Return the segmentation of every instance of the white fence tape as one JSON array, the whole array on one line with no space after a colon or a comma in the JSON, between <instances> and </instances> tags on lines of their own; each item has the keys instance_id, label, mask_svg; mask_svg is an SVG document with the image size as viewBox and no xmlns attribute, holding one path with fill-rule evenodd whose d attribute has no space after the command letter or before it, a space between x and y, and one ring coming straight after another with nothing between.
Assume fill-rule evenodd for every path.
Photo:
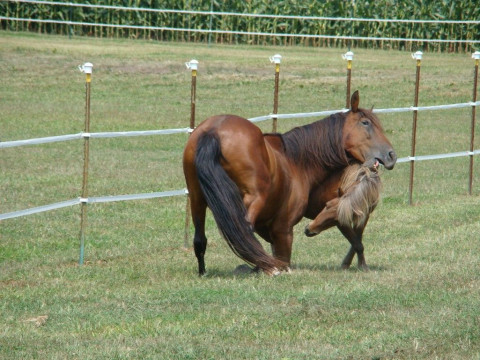
<instances>
[{"instance_id":1,"label":"white fence tape","mask_svg":"<svg viewBox=\"0 0 480 360\"><path fill-rule=\"evenodd\" d=\"M396 41L434 43L447 43L470 44L479 44L480 40L475 40L471 39L467 40L445 39L408 38L392 37L379 37L357 36L333 35L308 34L277 33L242 31L206 29L196 28L182 28L158 26L133 25L81 22L75 22L64 20L52 20L23 18L0 16L0 20L11 21L18 21L32 23L45 23L65 25L76 26L82 26L127 29L158 31L167 31L195 33L220 34L257 36L289 38L320 39L360 40L365 41Z\"/></svg>"},{"instance_id":2,"label":"white fence tape","mask_svg":"<svg viewBox=\"0 0 480 360\"><path fill-rule=\"evenodd\" d=\"M431 155L423 155L412 157L411 156L407 157L399 158L396 163L402 163L411 161L415 161L434 160L450 158L468 156L478 155L480 154L480 150L475 150L471 152L469 151L465 151L452 153L448 153Z\"/></svg>"},{"instance_id":3,"label":"white fence tape","mask_svg":"<svg viewBox=\"0 0 480 360\"><path fill-rule=\"evenodd\" d=\"M73 134L67 135L47 137L23 140L0 142L0 148L16 147L19 146L34 145L79 139L86 138L102 138L125 137L145 136L160 135L166 135L182 133L188 133L193 130L189 128L182 128L178 129L152 130L140 131L118 132L108 132L86 133Z\"/></svg>"},{"instance_id":4,"label":"white fence tape","mask_svg":"<svg viewBox=\"0 0 480 360\"><path fill-rule=\"evenodd\" d=\"M0 215L0 221L3 220L13 218L30 215L43 212L52 210L80 204L80 199L74 199L52 204L36 207L24 210L22 210L1 214Z\"/></svg>"},{"instance_id":5,"label":"white fence tape","mask_svg":"<svg viewBox=\"0 0 480 360\"><path fill-rule=\"evenodd\" d=\"M156 198L176 196L184 195L188 194L187 189L182 189L178 190L174 190L170 191L149 193L133 194L122 195L112 196L94 197L90 197L85 201L88 203L101 203L121 201L134 200L140 200Z\"/></svg>"},{"instance_id":6,"label":"white fence tape","mask_svg":"<svg viewBox=\"0 0 480 360\"><path fill-rule=\"evenodd\" d=\"M188 193L187 189L179 189L181 190L176 190L161 192L148 193L124 195L112 196L81 198L74 199L33 208L0 214L0 221L2 220L25 216L48 211L62 208L77 205L81 203L100 203L120 201L149 199L156 198L177 196L189 194Z\"/></svg>"},{"instance_id":7,"label":"white fence tape","mask_svg":"<svg viewBox=\"0 0 480 360\"><path fill-rule=\"evenodd\" d=\"M4 148L20 146L33 145L80 139L85 137L94 138L134 137L139 136L165 135L183 133L189 133L193 130L190 128L180 128L178 129L148 130L142 131L110 132L84 133L39 138L23 140L10 141L0 142L0 148ZM452 104L415 107L392 108L384 109L374 109L373 113L394 113L414 111L431 111L464 108L476 106L480 106L480 101L475 102L471 102ZM349 110L340 108L339 110L332 110L316 112L281 114L271 114L248 119L253 122L259 122L269 120L274 118L281 119L302 118L311 117L328 116L338 112L345 112Z\"/></svg>"},{"instance_id":8,"label":"white fence tape","mask_svg":"<svg viewBox=\"0 0 480 360\"><path fill-rule=\"evenodd\" d=\"M118 132L106 132L90 133L90 138L104 138L125 137L145 136L160 135L166 135L182 133L187 133L191 132L191 128L182 128L180 129L174 129L156 130L140 131Z\"/></svg>"},{"instance_id":9,"label":"white fence tape","mask_svg":"<svg viewBox=\"0 0 480 360\"><path fill-rule=\"evenodd\" d=\"M0 148L5 148L21 146L32 145L36 145L40 144L57 142L81 139L83 136L82 132L77 134L74 134L58 136L47 137L22 140L10 141L0 142Z\"/></svg>"}]
</instances>

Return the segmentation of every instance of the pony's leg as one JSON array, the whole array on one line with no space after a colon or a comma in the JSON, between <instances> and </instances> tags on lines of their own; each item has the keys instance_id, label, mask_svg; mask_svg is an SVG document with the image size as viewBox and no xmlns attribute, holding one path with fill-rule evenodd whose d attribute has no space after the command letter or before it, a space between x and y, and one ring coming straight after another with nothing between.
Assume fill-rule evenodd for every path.
<instances>
[{"instance_id":1,"label":"pony's leg","mask_svg":"<svg viewBox=\"0 0 480 360\"><path fill-rule=\"evenodd\" d=\"M306 236L311 237L317 235L321 232L337 224L337 215L338 203L339 199L335 198L327 203L321 212L306 226L304 231Z\"/></svg>"},{"instance_id":2,"label":"pony's leg","mask_svg":"<svg viewBox=\"0 0 480 360\"><path fill-rule=\"evenodd\" d=\"M355 253L355 249L351 246L347 254L343 260L342 263L342 269L347 269L350 267L356 252Z\"/></svg>"},{"instance_id":3,"label":"pony's leg","mask_svg":"<svg viewBox=\"0 0 480 360\"><path fill-rule=\"evenodd\" d=\"M351 247L349 250L342 263L342 269L348 269L352 262L354 255L357 254L358 258L358 267L363 270L368 271L368 266L366 263L364 253L364 247L362 241L364 227L354 228L347 226L337 225L342 234L347 238L351 245Z\"/></svg>"}]
</instances>

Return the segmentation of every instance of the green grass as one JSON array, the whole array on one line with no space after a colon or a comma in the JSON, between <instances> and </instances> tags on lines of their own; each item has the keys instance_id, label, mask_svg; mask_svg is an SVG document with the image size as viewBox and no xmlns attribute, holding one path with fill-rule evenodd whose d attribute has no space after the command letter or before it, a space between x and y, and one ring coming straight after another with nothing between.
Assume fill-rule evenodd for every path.
<instances>
[{"instance_id":1,"label":"green grass","mask_svg":"<svg viewBox=\"0 0 480 360\"><path fill-rule=\"evenodd\" d=\"M184 248L185 197L88 205L85 265L78 267L80 207L67 208L0 222L0 359L480 359L480 278L478 274L480 226L479 167L475 167L474 196L467 196L468 158L418 162L415 173L414 206L408 206L409 164L398 164L392 172L384 172L384 197L365 230L366 257L372 271L340 270L339 265L349 246L336 229L310 239L303 236L304 220L295 229L292 274L277 277L233 275L233 268L241 263L224 243L210 215L208 219L207 277L198 279L193 250ZM340 109L344 106L346 65L339 50L296 47L215 46L138 41L56 37L1 32L0 37L0 69L3 79L0 95L1 141L81 132L84 126L84 78L76 67L87 61L93 62L91 132L187 127L190 115L190 73L183 64L194 57L200 61L197 85L197 120L219 113L235 113L249 118L272 112L274 67L267 59L275 53L282 54L279 113ZM181 167L181 154L187 135L177 135L121 139L91 139L90 196L98 196L179 189L185 187ZM76 198L81 193L82 142L77 141L0 150L0 213ZM413 102L415 63L407 52L355 50L351 88L360 90L361 106L381 108L410 106ZM426 53L422 65L420 105L465 102L471 100L473 63L469 55ZM470 109L419 113L417 154L429 154L469 149ZM381 115L385 130L400 156L410 155L412 113ZM280 132L313 119L279 121ZM267 122L259 124L267 132L271 125Z\"/></svg>"}]
</instances>

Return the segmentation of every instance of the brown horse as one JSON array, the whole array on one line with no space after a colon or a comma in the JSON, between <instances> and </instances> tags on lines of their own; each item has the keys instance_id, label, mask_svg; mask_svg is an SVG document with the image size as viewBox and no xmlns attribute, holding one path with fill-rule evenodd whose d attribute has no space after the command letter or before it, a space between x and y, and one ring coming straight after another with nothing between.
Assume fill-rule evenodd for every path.
<instances>
[{"instance_id":1,"label":"brown horse","mask_svg":"<svg viewBox=\"0 0 480 360\"><path fill-rule=\"evenodd\" d=\"M195 231L193 243L200 276L206 272L204 259L207 243L205 232L205 219L207 205L211 210L218 227L234 253L248 263L269 274L274 274L281 270L289 270L293 238L293 227L305 216L313 218L319 214L325 205L314 197L332 175L341 172L352 163L373 163L379 160L388 170L393 168L397 158L392 146L384 134L380 122L370 111L359 108L359 91L352 94L350 111L333 115L311 124L295 128L284 134L263 134L259 128L246 119L232 115L213 116L205 120L193 131L184 150L183 167L190 198L192 215ZM255 236L254 231L271 245L273 256L267 253ZM362 251L353 240L347 236L355 250Z\"/></svg>"},{"instance_id":2,"label":"brown horse","mask_svg":"<svg viewBox=\"0 0 480 360\"><path fill-rule=\"evenodd\" d=\"M369 166L365 164L356 164L350 165L341 173L334 173L324 182L322 187L317 189L312 195L314 207L323 207L322 211L306 226L305 233L309 238L336 225L352 245L342 263L342 268L347 269L351 265L354 255L358 253L358 265L360 269L368 270L363 251L362 236L370 215L376 207L380 198L380 193L382 186L378 171L378 161Z\"/></svg>"}]
</instances>

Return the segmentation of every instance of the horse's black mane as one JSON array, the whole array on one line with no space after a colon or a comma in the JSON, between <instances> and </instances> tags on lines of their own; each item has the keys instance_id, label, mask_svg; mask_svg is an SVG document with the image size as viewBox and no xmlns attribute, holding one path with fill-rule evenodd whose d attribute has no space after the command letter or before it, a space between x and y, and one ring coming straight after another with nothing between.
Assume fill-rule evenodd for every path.
<instances>
[{"instance_id":1,"label":"horse's black mane","mask_svg":"<svg viewBox=\"0 0 480 360\"><path fill-rule=\"evenodd\" d=\"M342 136L343 126L345 122L346 113L336 113L328 117L310 124L292 129L281 136L287 156L299 165L307 167L321 167L325 169L329 169L342 168L348 165L349 160L342 143Z\"/></svg>"}]
</instances>

